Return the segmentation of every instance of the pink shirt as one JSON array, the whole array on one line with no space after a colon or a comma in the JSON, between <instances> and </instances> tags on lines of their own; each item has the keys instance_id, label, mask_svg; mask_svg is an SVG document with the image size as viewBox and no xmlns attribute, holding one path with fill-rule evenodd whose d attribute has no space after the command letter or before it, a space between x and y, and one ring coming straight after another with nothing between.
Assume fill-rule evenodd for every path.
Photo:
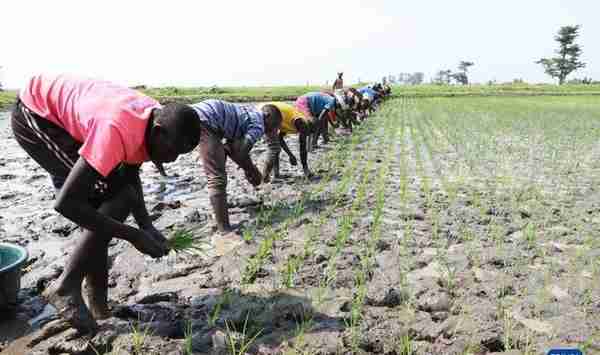
<instances>
[{"instance_id":1,"label":"pink shirt","mask_svg":"<svg viewBox=\"0 0 600 355\"><path fill-rule=\"evenodd\" d=\"M152 109L161 107L157 101L142 94L137 91L108 82L65 76L50 76L40 75L32 78L21 91L19 96L24 105L37 114L65 129L77 141L82 143L79 153L95 170L105 177L121 163L140 164L149 160L145 145L145 132Z\"/></svg>"}]
</instances>

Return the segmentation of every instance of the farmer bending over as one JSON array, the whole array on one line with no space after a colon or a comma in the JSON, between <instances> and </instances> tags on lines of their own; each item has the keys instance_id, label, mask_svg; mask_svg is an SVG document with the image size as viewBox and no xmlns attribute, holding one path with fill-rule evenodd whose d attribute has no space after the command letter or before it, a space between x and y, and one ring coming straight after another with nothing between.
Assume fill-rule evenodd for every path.
<instances>
[{"instance_id":1,"label":"farmer bending over","mask_svg":"<svg viewBox=\"0 0 600 355\"><path fill-rule=\"evenodd\" d=\"M253 186L258 186L262 181L262 176L252 161L249 153L255 143L264 133L270 141L277 137L277 132L281 123L281 115L274 107L268 105L259 110L249 106L238 105L218 100L206 100L191 106L199 116L200 128L200 141L199 146L203 167L208 179L209 198L213 209L218 230L222 233L227 233L232 231L229 219L226 190L227 183L226 166L226 159L228 155L238 166L244 170L246 178ZM270 149L268 154L276 154ZM226 144L222 143L222 139L226 139Z\"/></svg>"},{"instance_id":2,"label":"farmer bending over","mask_svg":"<svg viewBox=\"0 0 600 355\"><path fill-rule=\"evenodd\" d=\"M370 114L377 109L379 103L380 95L377 91L370 87L367 86L362 88L358 89L359 93L362 95L363 101L363 106L369 115Z\"/></svg>"},{"instance_id":3,"label":"farmer bending over","mask_svg":"<svg viewBox=\"0 0 600 355\"><path fill-rule=\"evenodd\" d=\"M337 128L341 124L345 128L352 132L352 124L358 124L352 112L352 107L354 103L354 99L353 94L350 90L343 89L339 89L334 91L326 90L319 91L337 100L336 105L335 116L335 120L331 123L333 127Z\"/></svg>"},{"instance_id":4,"label":"farmer bending over","mask_svg":"<svg viewBox=\"0 0 600 355\"><path fill-rule=\"evenodd\" d=\"M336 109L341 105L335 97L325 93L317 92L311 92L297 98L295 105L296 109L305 115L308 120L313 122L316 126L309 149L311 150L317 147L318 138L322 135L325 145L329 142L328 126L329 122L332 126L336 127ZM345 101L341 100L339 101L343 103Z\"/></svg>"},{"instance_id":5,"label":"farmer bending over","mask_svg":"<svg viewBox=\"0 0 600 355\"><path fill-rule=\"evenodd\" d=\"M168 105L163 107L156 101L133 90L107 82L64 76L38 76L32 77L21 91L11 119L13 133L20 146L57 181L64 182L63 186L55 185L58 194L53 208L85 230L61 275L43 294L47 301L57 308L58 314L81 332L94 331L97 326L94 318L107 318L109 314L107 303L108 265L108 244L113 237L126 240L141 252L154 257L161 257L167 253L166 239L152 224L145 206L139 171L141 163L151 160L158 164L174 161L179 155L191 151L198 143L198 122L195 112L185 105ZM122 223L131 212L140 229ZM83 301L81 288L85 277L88 306Z\"/></svg>"},{"instance_id":6,"label":"farmer bending over","mask_svg":"<svg viewBox=\"0 0 600 355\"><path fill-rule=\"evenodd\" d=\"M291 165L296 166L298 161L292 152L291 152L284 139L285 135L298 134L299 143L300 157L305 178L309 178L313 176L308 167L307 160L307 137L309 137L313 128L313 122L308 120L305 115L300 112L292 105L280 102L270 103L259 105L260 109L266 106L272 106L272 109L277 110L282 118L280 131L278 139L269 142L270 150L275 154L270 154L265 164L263 171L263 182L269 182L271 170L274 170L274 175L276 178L280 177L279 170L279 155L281 148L288 154Z\"/></svg>"}]
</instances>

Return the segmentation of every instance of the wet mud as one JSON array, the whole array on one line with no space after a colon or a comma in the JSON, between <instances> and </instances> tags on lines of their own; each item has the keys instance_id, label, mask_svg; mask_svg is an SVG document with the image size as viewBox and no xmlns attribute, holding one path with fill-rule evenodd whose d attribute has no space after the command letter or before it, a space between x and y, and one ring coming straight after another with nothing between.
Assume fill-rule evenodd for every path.
<instances>
[{"instance_id":1,"label":"wet mud","mask_svg":"<svg viewBox=\"0 0 600 355\"><path fill-rule=\"evenodd\" d=\"M23 278L16 320L0 320L0 348L7 354L139 354L244 354L536 354L556 345L586 347L586 355L600 352L600 291L598 287L600 244L576 231L578 218L591 219L585 226L591 237L600 226L587 211L600 211L600 199L587 195L576 214L566 200L543 208L558 209L531 241L529 223L548 217L539 207L548 202L529 190L520 191L518 202L512 195L468 179L451 186L437 173L443 166L413 132L420 125L403 117L405 102L392 101L351 135L338 134L308 157L316 178L307 182L282 154L283 177L255 190L232 163L228 163L231 222L240 226L242 238L224 241L215 231L206 191L206 180L195 151L167 167L168 178L161 177L150 164L142 168L146 202L158 228L168 234L180 228L191 229L205 250L197 255L173 254L156 261L142 255L124 241L113 242L109 254L111 266L109 295L112 317L101 322L98 334L81 336L60 321L38 295L61 273L68 254L81 231L52 210L53 194L48 176L18 148L6 125L0 124L0 138L6 145L0 160L0 239L26 246L31 255ZM258 162L267 148L261 142L252 151ZM287 138L292 152L297 152L297 139ZM450 161L454 153L447 151L444 156ZM576 267L575 260L587 260Z\"/></svg>"}]
</instances>

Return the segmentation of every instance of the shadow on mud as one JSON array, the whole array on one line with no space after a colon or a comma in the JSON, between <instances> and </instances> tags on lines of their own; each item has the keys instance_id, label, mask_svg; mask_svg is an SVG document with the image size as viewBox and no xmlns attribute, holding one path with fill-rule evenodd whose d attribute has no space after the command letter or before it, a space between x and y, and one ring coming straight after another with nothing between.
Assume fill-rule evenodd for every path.
<instances>
[{"instance_id":1,"label":"shadow on mud","mask_svg":"<svg viewBox=\"0 0 600 355\"><path fill-rule=\"evenodd\" d=\"M126 305L115 307L111 318L99 322L99 331L94 335L80 335L60 321L50 322L37 332L17 340L1 353L64 353L71 354L138 353L142 350L181 351L185 348L202 353L219 351L247 346L248 352L253 353L259 348L277 349L291 340L308 334L312 331L325 328L329 331L343 332L345 325L343 318L331 317L315 310L309 296L294 290L271 292L259 291L245 294L238 289L226 289L195 297L185 304L176 302L175 295L156 295L154 303Z\"/></svg>"}]
</instances>

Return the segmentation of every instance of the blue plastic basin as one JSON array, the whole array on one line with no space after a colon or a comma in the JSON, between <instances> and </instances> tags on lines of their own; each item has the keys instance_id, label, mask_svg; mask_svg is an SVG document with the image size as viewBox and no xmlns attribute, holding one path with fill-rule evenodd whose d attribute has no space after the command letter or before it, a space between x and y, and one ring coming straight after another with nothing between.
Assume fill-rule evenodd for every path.
<instances>
[{"instance_id":1,"label":"blue plastic basin","mask_svg":"<svg viewBox=\"0 0 600 355\"><path fill-rule=\"evenodd\" d=\"M20 289L21 271L23 264L28 260L28 252L23 248L17 245L5 243L0 243L0 310L11 310L15 308L17 303L17 295Z\"/></svg>"}]
</instances>

